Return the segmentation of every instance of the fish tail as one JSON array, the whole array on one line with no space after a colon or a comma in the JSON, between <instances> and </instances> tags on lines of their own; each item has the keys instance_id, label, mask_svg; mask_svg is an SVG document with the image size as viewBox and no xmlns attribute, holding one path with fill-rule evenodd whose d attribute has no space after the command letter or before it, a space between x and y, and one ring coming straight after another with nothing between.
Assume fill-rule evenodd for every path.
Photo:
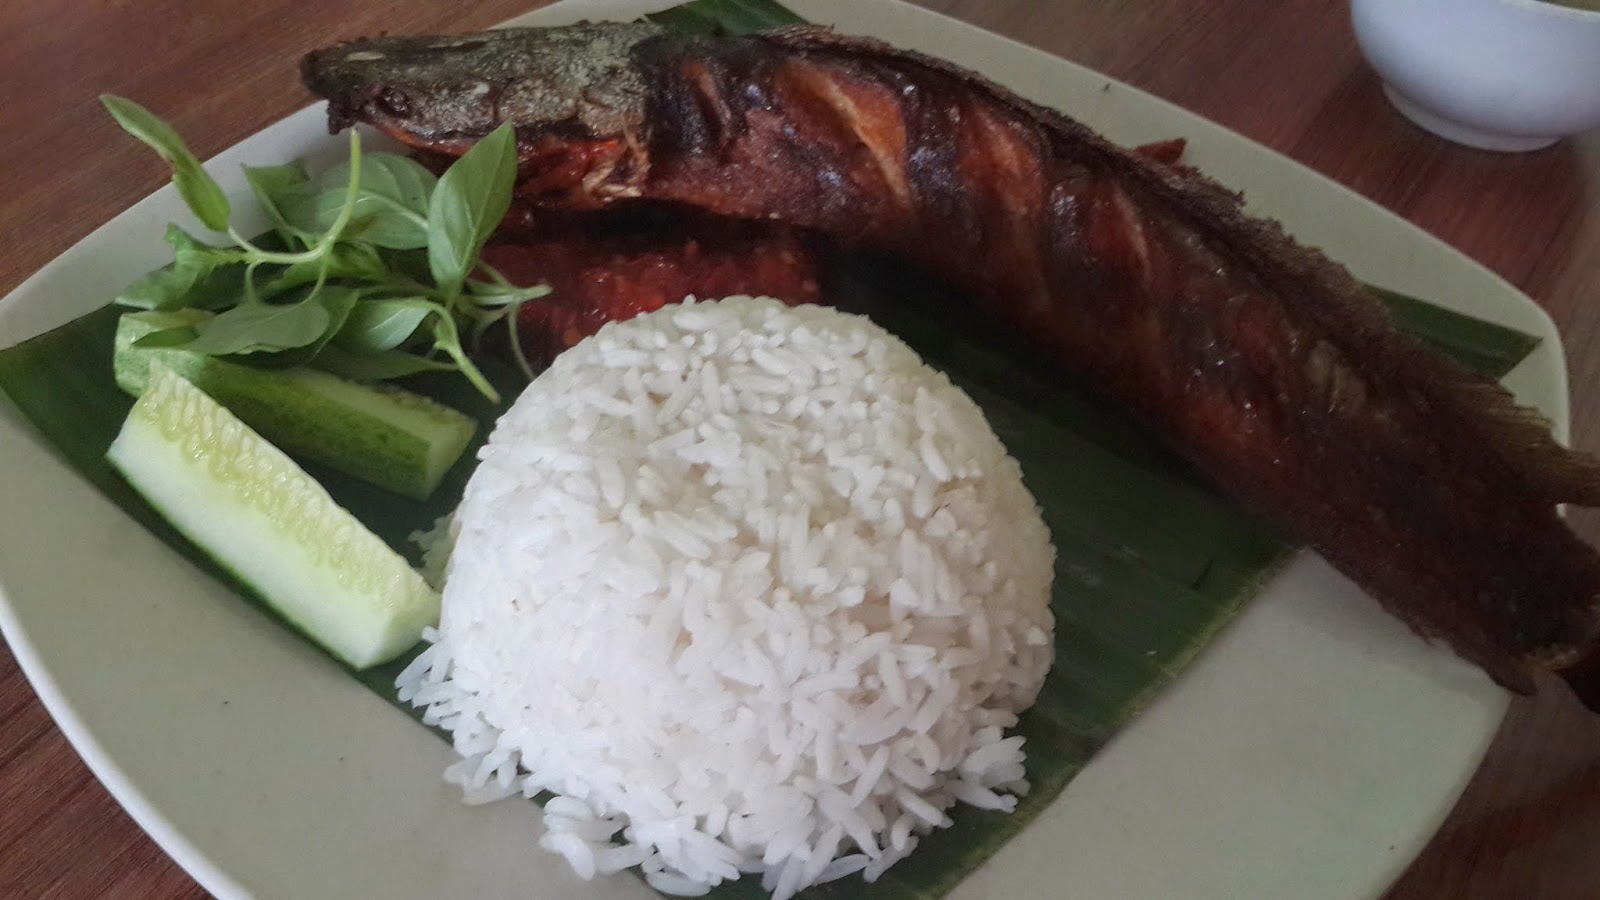
<instances>
[{"instance_id":1,"label":"fish tail","mask_svg":"<svg viewBox=\"0 0 1600 900\"><path fill-rule=\"evenodd\" d=\"M1600 458L1562 445L1553 436L1552 423L1536 410L1518 405L1512 395L1497 383L1488 380L1456 377L1441 381L1439 387L1451 392L1460 408L1473 411L1480 428L1483 441L1506 464L1519 472L1529 487L1542 499L1553 504L1569 503L1581 506L1600 506Z\"/></svg>"}]
</instances>

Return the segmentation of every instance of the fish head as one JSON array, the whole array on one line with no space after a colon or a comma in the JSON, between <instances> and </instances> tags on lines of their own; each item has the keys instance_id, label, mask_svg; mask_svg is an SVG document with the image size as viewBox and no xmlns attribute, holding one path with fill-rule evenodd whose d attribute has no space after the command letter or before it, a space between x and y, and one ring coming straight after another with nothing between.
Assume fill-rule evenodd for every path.
<instances>
[{"instance_id":1,"label":"fish head","mask_svg":"<svg viewBox=\"0 0 1600 900\"><path fill-rule=\"evenodd\" d=\"M302 77L309 90L328 101L330 132L361 121L413 148L442 156L457 156L495 128L509 121L516 129L523 182L531 179L542 189L614 189L619 173L633 178L643 162L636 158L646 115L646 85L634 62L635 48L662 35L664 28L649 23L589 23L555 28L513 28L466 35L431 37L395 37L355 40L310 53L302 61Z\"/></svg>"}]
</instances>

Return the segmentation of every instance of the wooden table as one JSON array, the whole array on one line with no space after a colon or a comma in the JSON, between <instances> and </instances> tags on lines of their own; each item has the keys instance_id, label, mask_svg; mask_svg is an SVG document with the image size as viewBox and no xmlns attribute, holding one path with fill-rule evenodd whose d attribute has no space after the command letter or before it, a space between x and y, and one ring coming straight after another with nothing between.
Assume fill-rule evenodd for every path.
<instances>
[{"instance_id":1,"label":"wooden table","mask_svg":"<svg viewBox=\"0 0 1600 900\"><path fill-rule=\"evenodd\" d=\"M1573 386L1574 443L1600 451L1600 133L1528 155L1494 155L1455 147L1413 128L1388 107L1354 46L1343 3L1314 0L1191 2L1187 0L1060 1L922 0L926 5L1124 79L1228 126L1337 179L1437 235L1502 275L1551 311L1566 343ZM0 12L0 294L158 185L164 177L151 155L123 140L93 99L101 91L134 96L174 123L203 159L308 102L294 73L300 53L344 35L475 29L519 13L529 0L489 0L468 4L420 0L220 3L7 0ZM1600 717L1587 715L1552 684L1537 699L1517 700L1476 778L1434 841L1389 893L1389 898L1592 898L1600 895ZM0 648L0 898L201 897L205 894L132 823L79 760L32 693L9 654ZM1576 518L1587 538L1600 539L1600 515Z\"/></svg>"}]
</instances>

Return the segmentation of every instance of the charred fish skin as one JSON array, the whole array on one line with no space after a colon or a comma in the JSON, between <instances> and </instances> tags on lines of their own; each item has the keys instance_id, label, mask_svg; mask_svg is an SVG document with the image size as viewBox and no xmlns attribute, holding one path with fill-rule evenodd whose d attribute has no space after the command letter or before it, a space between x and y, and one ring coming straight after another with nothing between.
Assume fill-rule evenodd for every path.
<instances>
[{"instance_id":1,"label":"charred fish skin","mask_svg":"<svg viewBox=\"0 0 1600 900\"><path fill-rule=\"evenodd\" d=\"M512 29L425 38L382 38L349 42L309 53L301 62L302 78L314 94L329 99L330 133L359 122L367 124L418 150L447 157L461 155L476 140L506 121L517 123L526 194L567 193L570 206L594 206L635 195L648 163L635 136L642 130L647 86L632 57L637 44L664 36L664 28L646 23L609 23L552 29Z\"/></svg>"},{"instance_id":2,"label":"charred fish skin","mask_svg":"<svg viewBox=\"0 0 1600 900\"><path fill-rule=\"evenodd\" d=\"M1591 709L1600 705L1591 671L1600 629L1600 557L1563 523L1557 503L1600 504L1600 463L1557 445L1544 422L1494 384L1470 375L1392 328L1380 306L1341 266L1290 239L1276 224L1243 215L1240 198L1189 168L1159 164L1112 145L1084 126L951 64L874 41L804 26L744 37L713 37L592 24L577 31L531 29L498 40L525 45L516 65L482 62L459 38L353 42L306 60L307 83L329 100L332 125L366 120L425 152L452 154L502 121L515 122L522 156L521 198L553 207L596 206L629 196L671 201L738 218L780 220L926 265L967 288L980 314L1005 323L1050 362L1071 369L1139 416L1223 488L1301 538L1423 636L1441 638L1512 690L1531 691L1535 666L1565 673ZM428 94L394 49L397 41L429 60L431 85L514 78L566 97L606 97L604 114L497 104L463 119L446 100L429 104L447 111L397 116L383 96ZM608 32L604 61L584 68L549 46L578 46ZM332 70L373 52L386 54L357 77Z\"/></svg>"},{"instance_id":3,"label":"charred fish skin","mask_svg":"<svg viewBox=\"0 0 1600 900\"><path fill-rule=\"evenodd\" d=\"M358 121L404 131L409 140L450 142L480 138L504 121L539 122L544 129L572 125L577 133L616 135L638 125L646 86L631 60L634 45L665 33L660 26L641 23L572 26L558 29L514 29L428 38L383 38L351 42L309 53L302 62L302 75L317 95L336 99L330 104L330 128L335 131Z\"/></svg>"}]
</instances>

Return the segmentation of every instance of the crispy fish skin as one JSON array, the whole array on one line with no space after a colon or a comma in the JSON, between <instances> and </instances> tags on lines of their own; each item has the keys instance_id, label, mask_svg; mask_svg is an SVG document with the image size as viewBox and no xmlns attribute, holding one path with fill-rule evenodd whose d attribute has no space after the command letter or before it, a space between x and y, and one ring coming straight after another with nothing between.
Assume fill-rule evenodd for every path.
<instances>
[{"instance_id":1,"label":"crispy fish skin","mask_svg":"<svg viewBox=\"0 0 1600 900\"><path fill-rule=\"evenodd\" d=\"M1244 216L1239 198L1190 168L1162 164L1112 145L1085 127L946 62L820 28L798 27L738 38L676 34L644 25L502 31L518 62L500 67L458 50L462 37L353 42L308 55L302 68L310 89L329 100L332 126L366 121L424 152L454 154L502 121L515 122L521 154L520 196L553 207L593 207L632 197L679 202L725 216L784 221L926 265L968 289L981 314L1006 324L1038 352L1129 407L1219 485L1313 547L1421 635L1441 638L1513 691L1530 692L1537 666L1562 673L1591 708L1600 708L1595 666L1600 625L1600 557L1561 521L1557 503L1600 504L1600 462L1558 446L1544 421L1491 382L1473 376L1393 328L1381 307L1344 268L1290 239L1276 223ZM536 109L491 100L531 90L568 100ZM585 43L596 57L575 66L570 49Z\"/></svg>"}]
</instances>

